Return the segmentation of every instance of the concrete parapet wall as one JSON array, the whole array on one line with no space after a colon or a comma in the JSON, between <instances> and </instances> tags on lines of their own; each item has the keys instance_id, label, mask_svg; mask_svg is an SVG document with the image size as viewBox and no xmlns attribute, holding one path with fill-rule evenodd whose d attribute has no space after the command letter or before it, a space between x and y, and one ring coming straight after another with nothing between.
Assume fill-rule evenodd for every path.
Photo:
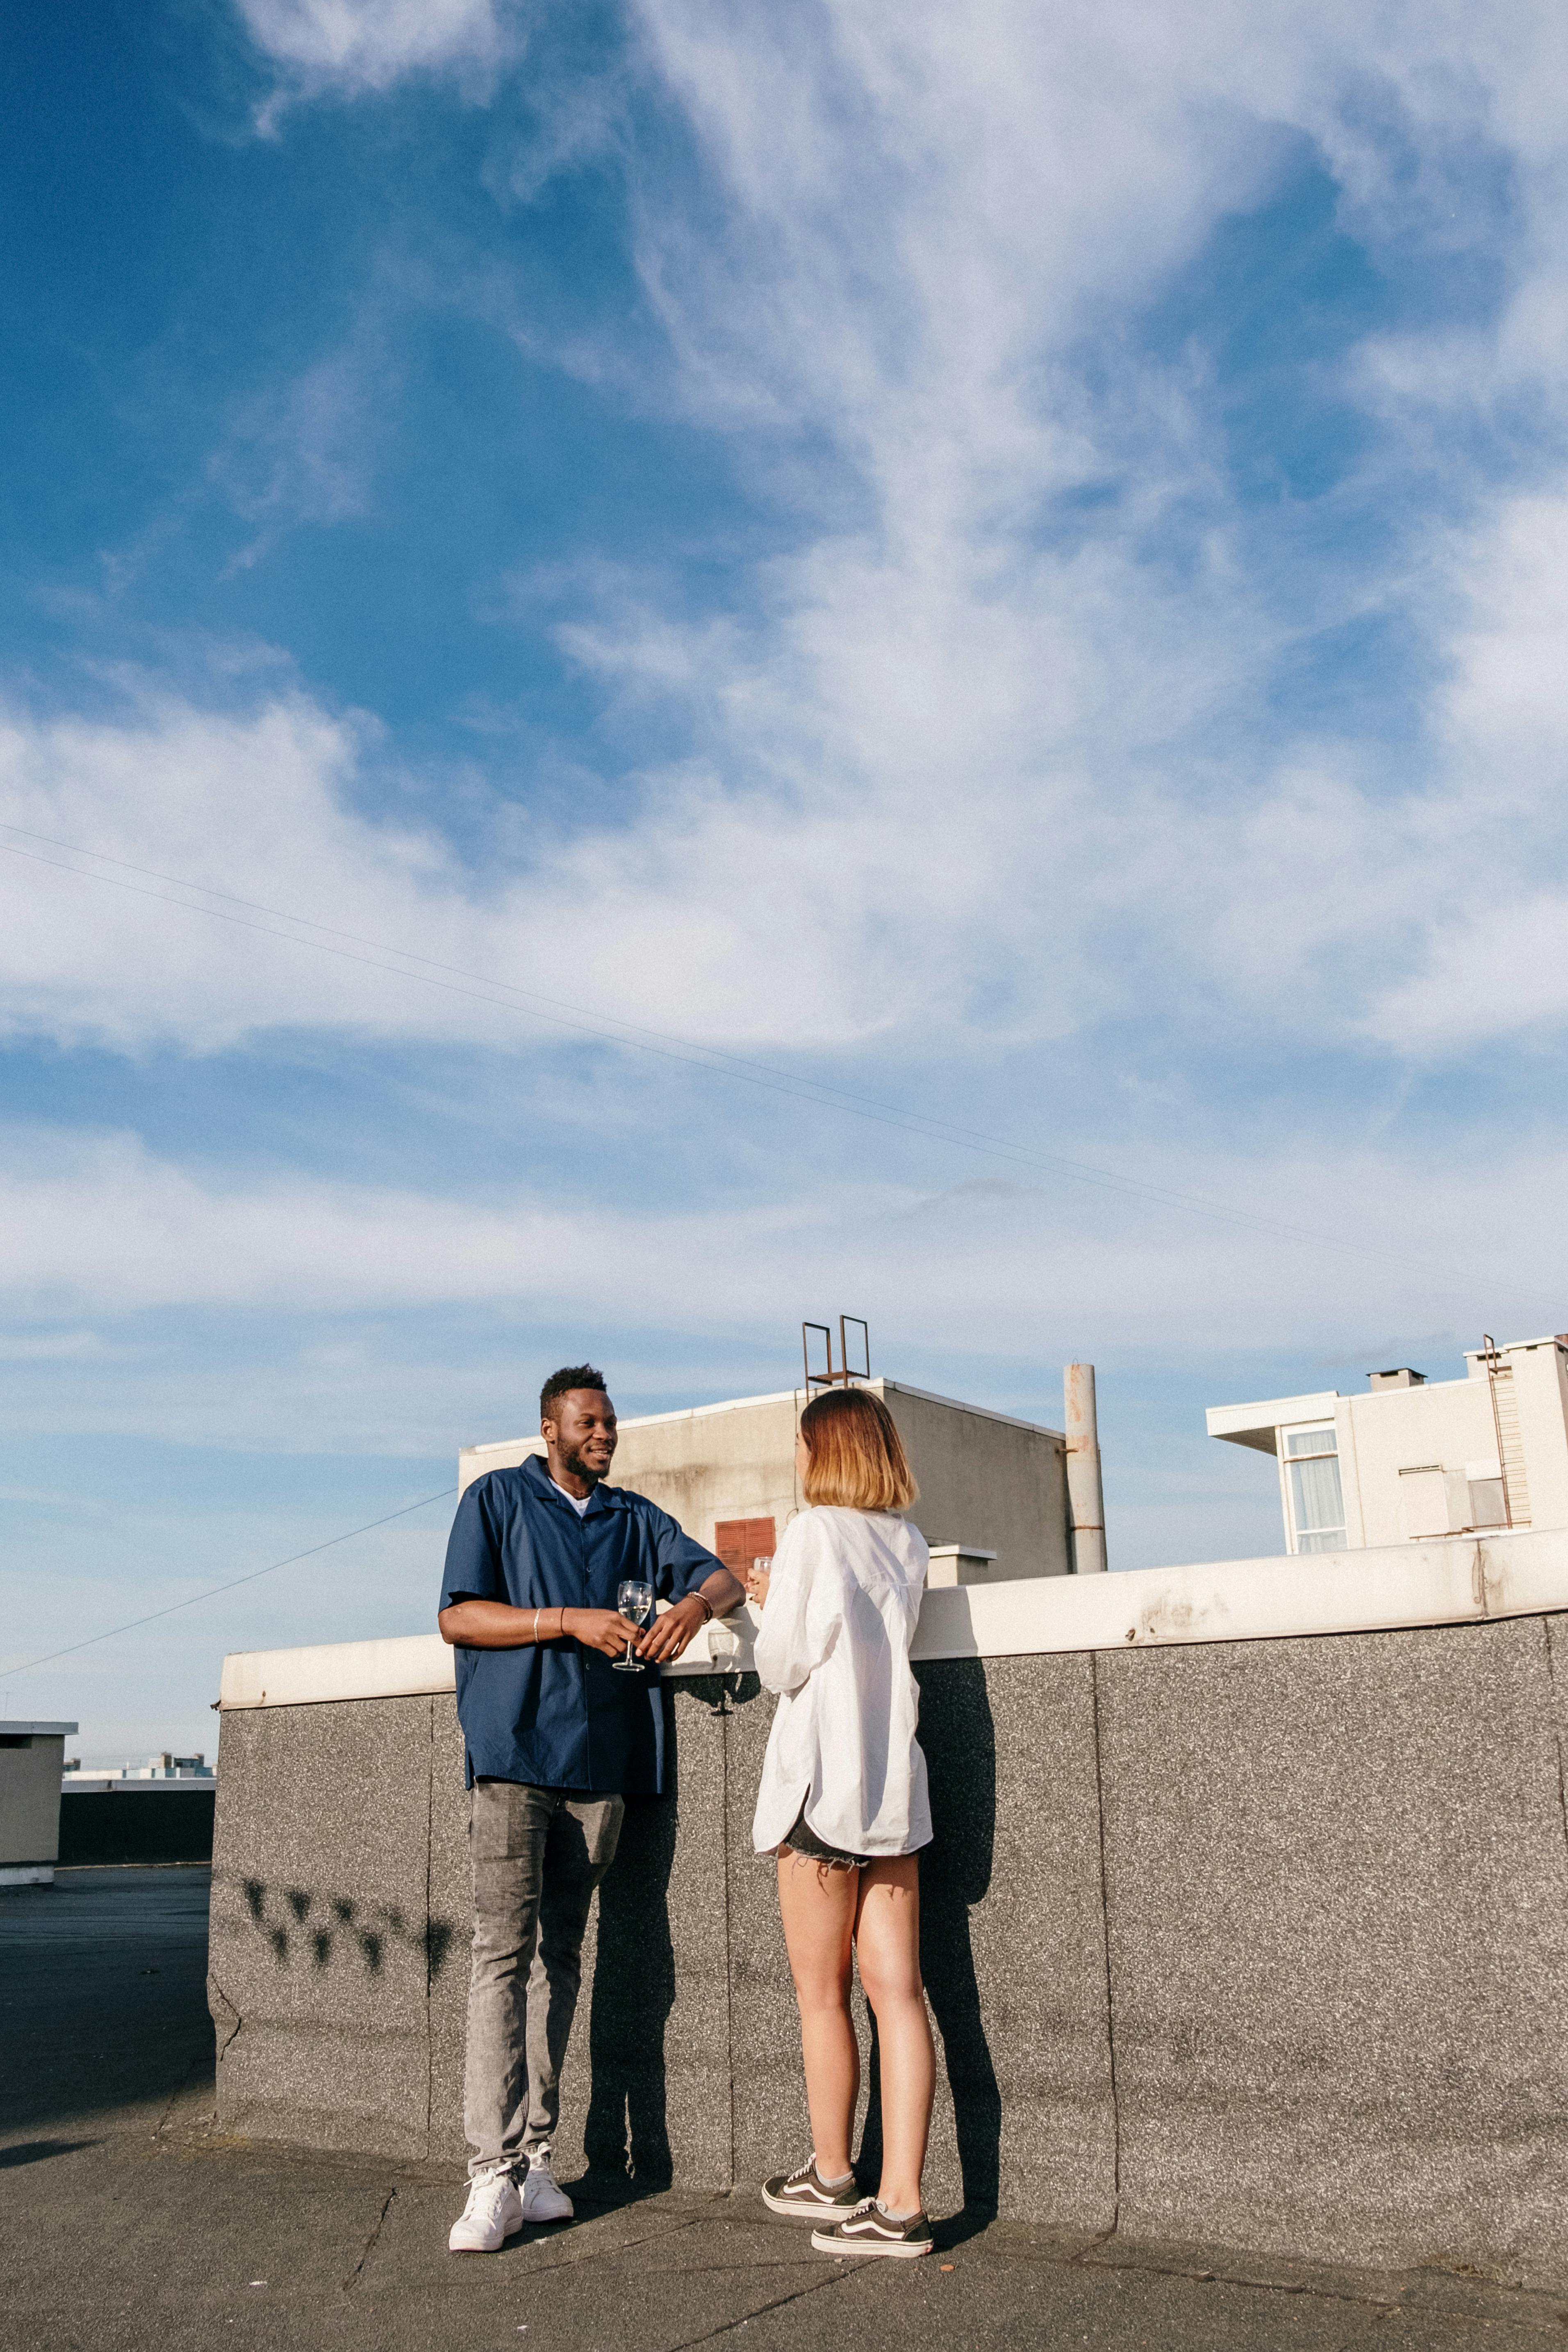
<instances>
[{"instance_id":1,"label":"concrete parapet wall","mask_svg":"<svg viewBox=\"0 0 1568 2352\"><path fill-rule=\"evenodd\" d=\"M1396 1631L928 1661L919 1666L936 1833L922 1871L923 1955L942 2055L930 2200L1034 2220L1360 2262L1465 2263L1539 2287L1568 2287L1568 1850L1562 1765L1568 1616L1548 1613ZM228 1711L223 1719L211 1950L220 2116L228 2129L443 2160L458 2158L468 1909L460 1748L451 1697L438 1693ZM621 1853L600 1894L566 2078L561 2168L721 2189L799 2158L808 2145L795 2014L769 1864L752 1859L749 1829L770 1706L749 1674L669 1681L677 1794L630 1807ZM861 2153L875 2159L874 2106Z\"/></svg>"}]
</instances>

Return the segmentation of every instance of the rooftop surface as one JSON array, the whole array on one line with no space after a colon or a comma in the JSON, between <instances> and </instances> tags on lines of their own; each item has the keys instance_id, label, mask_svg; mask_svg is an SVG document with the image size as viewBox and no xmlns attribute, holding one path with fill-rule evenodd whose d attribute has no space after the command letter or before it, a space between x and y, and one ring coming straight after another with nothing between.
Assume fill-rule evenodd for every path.
<instances>
[{"instance_id":1,"label":"rooftop surface","mask_svg":"<svg viewBox=\"0 0 1568 2352\"><path fill-rule=\"evenodd\" d=\"M756 2197L637 2196L616 2206L581 2204L574 2224L520 2233L497 2257L449 2257L444 2239L462 2196L456 2170L365 2158L326 2158L216 2136L211 2125L213 2041L204 1999L208 1872L181 1868L64 1871L54 1886L0 1894L0 2293L7 2352L212 2352L212 2347L393 2352L523 2346L523 2352L685 2352L733 2340L750 2352L884 2352L926 2339L948 2347L1071 2346L1078 2352L1539 2352L1568 2328L1568 2302L1445 2271L1348 2271L1249 2256L1241 2250L1056 2234L959 2214L939 2223L937 2257L908 2265L837 2263L812 2252L804 2231L768 2221Z\"/></svg>"}]
</instances>

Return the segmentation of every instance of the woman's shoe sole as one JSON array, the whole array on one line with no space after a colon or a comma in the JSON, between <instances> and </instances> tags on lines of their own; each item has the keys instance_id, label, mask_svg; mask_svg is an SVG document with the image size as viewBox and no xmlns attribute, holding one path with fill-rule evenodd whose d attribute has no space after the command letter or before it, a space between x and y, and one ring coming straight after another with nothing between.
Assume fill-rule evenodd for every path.
<instances>
[{"instance_id":1,"label":"woman's shoe sole","mask_svg":"<svg viewBox=\"0 0 1568 2352\"><path fill-rule=\"evenodd\" d=\"M831 2234L813 2230L812 2244L817 2251L846 2258L875 2258L916 2259L931 2254L934 2250L933 2241L921 2243L858 2242L846 2243Z\"/></svg>"},{"instance_id":2,"label":"woman's shoe sole","mask_svg":"<svg viewBox=\"0 0 1568 2352\"><path fill-rule=\"evenodd\" d=\"M765 2206L772 2213L793 2220L820 2225L831 2216L835 2222L847 2219L858 2209L858 2202L837 2209L821 2207L803 2209L798 2202L774 2198L763 2188L761 2192Z\"/></svg>"}]
</instances>

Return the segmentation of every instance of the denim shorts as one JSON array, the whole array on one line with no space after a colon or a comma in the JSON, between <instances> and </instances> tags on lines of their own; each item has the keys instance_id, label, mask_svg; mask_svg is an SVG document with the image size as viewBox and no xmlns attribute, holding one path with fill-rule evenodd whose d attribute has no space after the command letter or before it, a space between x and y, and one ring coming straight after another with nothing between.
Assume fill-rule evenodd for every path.
<instances>
[{"instance_id":1,"label":"denim shorts","mask_svg":"<svg viewBox=\"0 0 1568 2352\"><path fill-rule=\"evenodd\" d=\"M783 1843L795 1854L835 1868L858 1869L868 1866L872 1857L853 1854L830 1845L816 1835L806 1823L804 1800L795 1823Z\"/></svg>"}]
</instances>

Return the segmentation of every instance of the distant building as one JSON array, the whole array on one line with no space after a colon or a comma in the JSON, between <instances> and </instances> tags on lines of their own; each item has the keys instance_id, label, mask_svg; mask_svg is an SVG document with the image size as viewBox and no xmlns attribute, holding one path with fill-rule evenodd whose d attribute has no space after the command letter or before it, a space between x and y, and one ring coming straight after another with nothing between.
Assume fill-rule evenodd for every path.
<instances>
[{"instance_id":1,"label":"distant building","mask_svg":"<svg viewBox=\"0 0 1568 2352\"><path fill-rule=\"evenodd\" d=\"M143 1764L129 1764L83 1769L78 1759L66 1761L62 1780L65 1787L105 1787L113 1782L185 1781L216 1780L215 1768L207 1764L202 1752L184 1758L164 1750Z\"/></svg>"},{"instance_id":2,"label":"distant building","mask_svg":"<svg viewBox=\"0 0 1568 2352\"><path fill-rule=\"evenodd\" d=\"M1502 1528L1568 1528L1568 1334L1466 1352L1466 1377L1436 1382L1408 1366L1370 1373L1368 1393L1346 1397L1334 1391L1208 1409L1208 1433L1277 1456L1288 1553L1320 1553Z\"/></svg>"},{"instance_id":3,"label":"distant building","mask_svg":"<svg viewBox=\"0 0 1568 2352\"><path fill-rule=\"evenodd\" d=\"M969 1583L1071 1573L1073 1566L1064 1433L876 1377L858 1383L882 1398L900 1432L921 1491L908 1515L931 1547L931 1583ZM647 1495L739 1573L772 1551L800 1504L794 1452L804 1392L784 1391L679 1411L623 1419L610 1483ZM513 1466L544 1449L537 1436L467 1447L459 1453L459 1488L495 1468Z\"/></svg>"},{"instance_id":4,"label":"distant building","mask_svg":"<svg viewBox=\"0 0 1568 2352\"><path fill-rule=\"evenodd\" d=\"M76 1722L24 1721L0 1718L0 1886L52 1884L58 1854L62 1760L66 1738L78 1733Z\"/></svg>"}]
</instances>

